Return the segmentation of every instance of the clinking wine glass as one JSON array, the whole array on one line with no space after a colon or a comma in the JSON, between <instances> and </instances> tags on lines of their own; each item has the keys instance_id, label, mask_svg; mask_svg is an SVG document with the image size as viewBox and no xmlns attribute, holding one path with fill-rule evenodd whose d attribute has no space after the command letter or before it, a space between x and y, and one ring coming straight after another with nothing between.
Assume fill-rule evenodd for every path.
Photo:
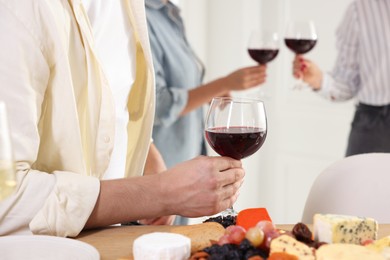
<instances>
[{"instance_id":1,"label":"clinking wine glass","mask_svg":"<svg viewBox=\"0 0 390 260\"><path fill-rule=\"evenodd\" d=\"M10 136L7 116L6 107L4 103L0 101L0 201L3 200L13 193L16 186L16 177L15 168L12 149Z\"/></svg>"},{"instance_id":2,"label":"clinking wine glass","mask_svg":"<svg viewBox=\"0 0 390 260\"><path fill-rule=\"evenodd\" d=\"M285 43L288 48L297 55L301 55L305 54L314 48L317 42L317 36L315 27L313 21L304 21L298 20L296 21L292 21L287 24L285 35ZM295 84L294 89L299 89L304 88L305 84L301 78L299 78L297 83Z\"/></svg>"},{"instance_id":3,"label":"clinking wine glass","mask_svg":"<svg viewBox=\"0 0 390 260\"><path fill-rule=\"evenodd\" d=\"M253 30L250 36L248 44L248 52L250 57L255 61L260 64L265 65L269 62L275 59L279 52L279 45L280 45L279 41L278 34L274 32L265 31L261 30ZM264 98L264 93L260 91L260 96Z\"/></svg>"},{"instance_id":4,"label":"clinking wine glass","mask_svg":"<svg viewBox=\"0 0 390 260\"><path fill-rule=\"evenodd\" d=\"M279 41L277 33L258 30L255 30L251 33L248 45L248 52L251 58L260 64L264 65L273 60L278 55L279 49Z\"/></svg>"},{"instance_id":5,"label":"clinking wine glass","mask_svg":"<svg viewBox=\"0 0 390 260\"><path fill-rule=\"evenodd\" d=\"M208 143L215 152L222 156L226 156L240 160L252 155L261 148L266 138L267 132L267 125L266 114L264 104L261 100L256 99L232 97L217 97L212 100L206 117L205 130L205 136ZM221 213L222 216L235 215L237 214L232 207Z\"/></svg>"}]
</instances>

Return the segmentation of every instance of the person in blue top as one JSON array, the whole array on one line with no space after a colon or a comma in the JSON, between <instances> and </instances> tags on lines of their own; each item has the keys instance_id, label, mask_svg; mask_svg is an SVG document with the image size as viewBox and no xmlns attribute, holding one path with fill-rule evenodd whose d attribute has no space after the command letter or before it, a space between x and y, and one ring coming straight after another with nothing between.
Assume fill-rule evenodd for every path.
<instances>
[{"instance_id":1,"label":"person in blue top","mask_svg":"<svg viewBox=\"0 0 390 260\"><path fill-rule=\"evenodd\" d=\"M205 153L204 130L204 119L202 105L209 103L214 96L228 96L230 91L244 90L257 86L265 81L266 73L266 67L262 65L243 68L235 71L225 77L220 78L203 85L204 67L187 41L183 21L178 7L168 0L145 0L149 34L156 79L156 112L153 130L153 139L156 146L159 150L168 168L176 164Z\"/></svg>"}]
</instances>

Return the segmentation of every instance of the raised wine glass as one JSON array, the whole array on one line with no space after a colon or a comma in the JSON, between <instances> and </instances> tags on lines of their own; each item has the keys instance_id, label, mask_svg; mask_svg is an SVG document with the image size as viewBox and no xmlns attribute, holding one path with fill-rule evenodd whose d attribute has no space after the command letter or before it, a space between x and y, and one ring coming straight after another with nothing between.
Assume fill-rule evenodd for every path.
<instances>
[{"instance_id":1,"label":"raised wine glass","mask_svg":"<svg viewBox=\"0 0 390 260\"><path fill-rule=\"evenodd\" d=\"M259 64L265 65L275 59L279 52L279 46L280 44L277 32L272 32L258 29L252 31L249 39L248 46L248 52L250 57ZM260 98L266 98L262 87L259 93Z\"/></svg>"},{"instance_id":2,"label":"raised wine glass","mask_svg":"<svg viewBox=\"0 0 390 260\"><path fill-rule=\"evenodd\" d=\"M13 155L10 136L7 116L6 107L4 103L0 101L0 201L8 197L14 190L16 186L15 166L14 164Z\"/></svg>"},{"instance_id":3,"label":"raised wine glass","mask_svg":"<svg viewBox=\"0 0 390 260\"><path fill-rule=\"evenodd\" d=\"M222 156L227 156L239 160L250 156L259 150L262 146L266 138L267 132L267 125L266 114L264 104L261 100L256 99L232 97L217 97L212 100L206 117L205 130L205 136L208 143L215 152ZM221 213L222 216L235 215L237 214L232 207Z\"/></svg>"},{"instance_id":4,"label":"raised wine glass","mask_svg":"<svg viewBox=\"0 0 390 260\"><path fill-rule=\"evenodd\" d=\"M279 41L277 33L258 30L255 30L251 33L248 45L248 52L251 58L260 64L264 65L271 61L278 55L279 49Z\"/></svg>"},{"instance_id":5,"label":"raised wine glass","mask_svg":"<svg viewBox=\"0 0 390 260\"><path fill-rule=\"evenodd\" d=\"M312 21L294 20L296 21L290 21L287 25L285 36L285 43L288 48L297 55L307 54L306 53L313 49L317 42L317 36L315 26ZM302 89L305 85L302 79L303 78L299 78L293 89Z\"/></svg>"}]
</instances>

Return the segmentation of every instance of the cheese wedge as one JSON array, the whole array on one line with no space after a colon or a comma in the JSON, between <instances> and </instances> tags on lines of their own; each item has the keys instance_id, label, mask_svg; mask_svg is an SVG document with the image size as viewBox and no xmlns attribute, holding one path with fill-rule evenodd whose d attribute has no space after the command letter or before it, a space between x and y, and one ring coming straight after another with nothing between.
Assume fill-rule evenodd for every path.
<instances>
[{"instance_id":1,"label":"cheese wedge","mask_svg":"<svg viewBox=\"0 0 390 260\"><path fill-rule=\"evenodd\" d=\"M314 250L303 243L288 235L282 235L276 238L275 238L271 241L270 248L270 255L277 252L284 252L288 254L297 256L299 260L314 260L315 258L314 254Z\"/></svg>"},{"instance_id":2,"label":"cheese wedge","mask_svg":"<svg viewBox=\"0 0 390 260\"><path fill-rule=\"evenodd\" d=\"M138 237L133 243L133 254L134 260L144 260L148 259L159 260L184 260L189 259L191 250L191 240L187 237L179 234L159 232L155 232L147 234Z\"/></svg>"},{"instance_id":3,"label":"cheese wedge","mask_svg":"<svg viewBox=\"0 0 390 260\"><path fill-rule=\"evenodd\" d=\"M313 228L314 238L317 241L329 243L341 243L356 244L360 245L364 242L368 240L375 240L377 237L378 225L377 221L372 218L330 214L314 214Z\"/></svg>"}]
</instances>

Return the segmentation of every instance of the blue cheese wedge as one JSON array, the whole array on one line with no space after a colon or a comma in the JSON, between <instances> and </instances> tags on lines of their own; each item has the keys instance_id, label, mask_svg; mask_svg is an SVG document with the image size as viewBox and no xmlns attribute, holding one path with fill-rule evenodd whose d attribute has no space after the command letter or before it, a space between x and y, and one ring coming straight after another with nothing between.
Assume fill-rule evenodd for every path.
<instances>
[{"instance_id":1,"label":"blue cheese wedge","mask_svg":"<svg viewBox=\"0 0 390 260\"><path fill-rule=\"evenodd\" d=\"M275 238L271 241L270 248L270 254L277 252L283 252L288 253L288 254L297 256L299 260L313 260L315 259L314 250L303 243L298 241L294 238L288 235L282 235L276 238Z\"/></svg>"},{"instance_id":2,"label":"blue cheese wedge","mask_svg":"<svg viewBox=\"0 0 390 260\"><path fill-rule=\"evenodd\" d=\"M364 242L368 240L376 240L377 237L378 225L377 221L372 218L359 217L353 216L342 215L328 214L314 214L313 228L314 238L317 241L329 243L343 243L356 244L360 245Z\"/></svg>"},{"instance_id":3,"label":"blue cheese wedge","mask_svg":"<svg viewBox=\"0 0 390 260\"><path fill-rule=\"evenodd\" d=\"M144 260L148 259L159 260L185 260L189 259L191 252L191 240L187 237L179 234L160 232L156 232L147 234L141 236L136 239L133 244L133 254L134 260Z\"/></svg>"},{"instance_id":4,"label":"blue cheese wedge","mask_svg":"<svg viewBox=\"0 0 390 260\"><path fill-rule=\"evenodd\" d=\"M338 244L332 244L322 245L316 252L316 259L319 260L376 260L385 260L385 258L379 253L369 249L364 246L352 244L342 244L336 243Z\"/></svg>"}]
</instances>

